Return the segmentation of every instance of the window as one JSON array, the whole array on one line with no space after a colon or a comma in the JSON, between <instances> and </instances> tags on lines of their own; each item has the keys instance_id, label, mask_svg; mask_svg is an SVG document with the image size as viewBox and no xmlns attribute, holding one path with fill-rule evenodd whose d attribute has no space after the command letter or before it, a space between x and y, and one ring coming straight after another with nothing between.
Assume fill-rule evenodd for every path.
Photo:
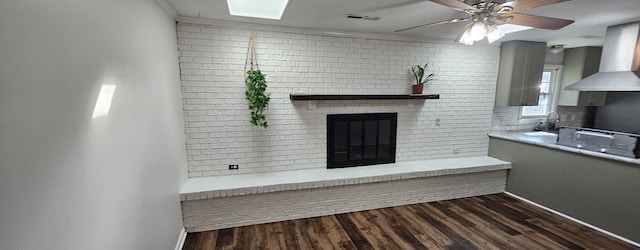
<instances>
[{"instance_id":1,"label":"window","mask_svg":"<svg viewBox=\"0 0 640 250\"><path fill-rule=\"evenodd\" d=\"M520 118L529 118L542 117L546 116L549 112L554 110L557 98L557 88L559 80L559 74L561 67L559 66L545 66L542 76L540 87L540 92L539 97L538 106L526 106L521 108Z\"/></svg>"}]
</instances>

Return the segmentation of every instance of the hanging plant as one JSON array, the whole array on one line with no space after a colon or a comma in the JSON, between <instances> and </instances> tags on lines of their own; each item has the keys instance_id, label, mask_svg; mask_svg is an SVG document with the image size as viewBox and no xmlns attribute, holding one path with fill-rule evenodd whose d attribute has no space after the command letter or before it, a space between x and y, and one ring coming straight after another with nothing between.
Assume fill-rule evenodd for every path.
<instances>
[{"instance_id":1,"label":"hanging plant","mask_svg":"<svg viewBox=\"0 0 640 250\"><path fill-rule=\"evenodd\" d=\"M251 124L262 127L267 128L268 126L264 112L268 106L270 99L269 95L265 94L267 83L265 79L265 75L258 69L256 70L247 70L246 87L247 85L246 98L249 103L249 108L251 112Z\"/></svg>"},{"instance_id":2,"label":"hanging plant","mask_svg":"<svg viewBox=\"0 0 640 250\"><path fill-rule=\"evenodd\" d=\"M268 124L264 113L268 106L270 99L269 95L265 93L267 86L265 75L259 70L257 60L254 43L253 30L251 26L250 30L249 43L247 51L247 57L245 63L245 67L246 77L245 81L247 89L245 93L251 115L250 121L252 125L268 128ZM251 67L247 71L247 66Z\"/></svg>"}]
</instances>

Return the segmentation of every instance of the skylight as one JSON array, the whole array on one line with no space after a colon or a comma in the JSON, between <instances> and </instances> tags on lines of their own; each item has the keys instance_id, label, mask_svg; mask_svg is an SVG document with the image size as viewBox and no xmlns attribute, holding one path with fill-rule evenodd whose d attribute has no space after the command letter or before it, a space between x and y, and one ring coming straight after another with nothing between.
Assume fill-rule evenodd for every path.
<instances>
[{"instance_id":1,"label":"skylight","mask_svg":"<svg viewBox=\"0 0 640 250\"><path fill-rule=\"evenodd\" d=\"M286 7L288 3L288 0L227 0L230 15L237 16L252 17L259 18L280 20Z\"/></svg>"},{"instance_id":2,"label":"skylight","mask_svg":"<svg viewBox=\"0 0 640 250\"><path fill-rule=\"evenodd\" d=\"M505 33L512 33L526 30L533 29L533 27L525 26L510 24L502 24L497 27Z\"/></svg>"}]
</instances>

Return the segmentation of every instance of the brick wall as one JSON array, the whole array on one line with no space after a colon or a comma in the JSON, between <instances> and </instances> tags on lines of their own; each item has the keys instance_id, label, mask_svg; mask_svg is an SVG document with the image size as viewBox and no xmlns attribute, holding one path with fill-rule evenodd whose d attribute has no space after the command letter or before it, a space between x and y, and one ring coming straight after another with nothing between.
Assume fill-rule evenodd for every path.
<instances>
[{"instance_id":1,"label":"brick wall","mask_svg":"<svg viewBox=\"0 0 640 250\"><path fill-rule=\"evenodd\" d=\"M196 232L240 226L311 217L411 204L490 194L504 192L506 184L507 170L494 171L402 180L363 184L309 189L227 197L189 201L182 201L183 221L188 232Z\"/></svg>"},{"instance_id":2,"label":"brick wall","mask_svg":"<svg viewBox=\"0 0 640 250\"><path fill-rule=\"evenodd\" d=\"M326 115L342 113L398 112L397 162L403 161L479 155L486 155L489 143L486 133L490 131L500 48L491 46L467 46L451 43L406 42L337 37L257 30L254 35L260 68L267 76L271 101L267 115L269 130L249 125L249 113L244 95L244 65L248 40L248 29L185 23L177 23L189 177L194 177L326 167ZM310 106L308 101L289 101L289 93L334 94L410 94L412 84L411 65L430 62L429 69L439 76L425 88L425 94L440 94L441 100L347 101L319 101ZM228 170L228 164L239 164L240 170ZM441 119L441 126L435 126L436 117ZM460 154L453 155L454 148L460 150Z\"/></svg>"}]
</instances>

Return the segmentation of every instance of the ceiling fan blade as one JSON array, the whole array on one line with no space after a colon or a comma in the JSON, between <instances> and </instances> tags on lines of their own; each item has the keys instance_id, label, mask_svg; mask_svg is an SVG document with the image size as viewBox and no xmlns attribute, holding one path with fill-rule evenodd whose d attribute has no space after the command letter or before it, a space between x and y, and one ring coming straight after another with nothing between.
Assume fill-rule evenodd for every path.
<instances>
[{"instance_id":1,"label":"ceiling fan blade","mask_svg":"<svg viewBox=\"0 0 640 250\"><path fill-rule=\"evenodd\" d=\"M449 23L453 23L462 22L470 20L470 17L466 17L464 18L457 18L449 20L432 23L415 26L398 30L394 31L396 32L400 32L417 28L423 27L436 25Z\"/></svg>"},{"instance_id":2,"label":"ceiling fan blade","mask_svg":"<svg viewBox=\"0 0 640 250\"><path fill-rule=\"evenodd\" d=\"M517 12L525 10L554 4L567 1L571 1L569 0L515 0L517 1L508 2L501 5L495 8L495 9L499 9L505 6L509 6L513 8L513 12Z\"/></svg>"},{"instance_id":3,"label":"ceiling fan blade","mask_svg":"<svg viewBox=\"0 0 640 250\"><path fill-rule=\"evenodd\" d=\"M555 18L538 16L518 13L509 13L500 17L504 17L509 16L514 18L507 22L498 20L495 22L500 23L506 23L519 25L551 30L556 30L564 27L575 22L572 20L561 19Z\"/></svg>"},{"instance_id":4,"label":"ceiling fan blade","mask_svg":"<svg viewBox=\"0 0 640 250\"><path fill-rule=\"evenodd\" d=\"M479 11L478 9L472 6L466 4L457 0L430 0L433 2L452 8L460 11L471 10L475 11Z\"/></svg>"}]
</instances>

